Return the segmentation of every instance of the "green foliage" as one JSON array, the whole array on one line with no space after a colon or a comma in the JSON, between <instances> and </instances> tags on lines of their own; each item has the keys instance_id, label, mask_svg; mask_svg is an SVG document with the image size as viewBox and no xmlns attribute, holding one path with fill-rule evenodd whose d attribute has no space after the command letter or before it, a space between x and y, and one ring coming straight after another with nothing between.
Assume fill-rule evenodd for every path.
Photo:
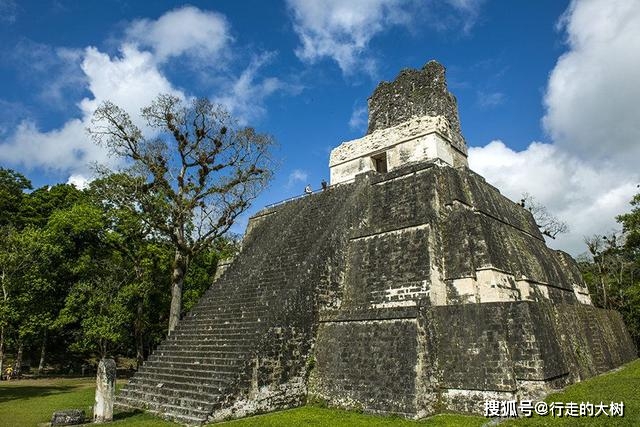
<instances>
[{"instance_id":1,"label":"green foliage","mask_svg":"<svg viewBox=\"0 0 640 427\"><path fill-rule=\"evenodd\" d=\"M640 193L631 200L632 211L628 213L618 216L617 220L622 226L622 232L603 236L596 235L585 239L592 258L580 260L579 264L583 277L589 287L593 301L596 306L616 309L622 313L625 323L637 346L640 346Z\"/></svg>"},{"instance_id":2,"label":"green foliage","mask_svg":"<svg viewBox=\"0 0 640 427\"><path fill-rule=\"evenodd\" d=\"M56 264L61 254L61 249L47 230L28 227L21 231L12 230L5 236L3 245L0 249L0 262L2 266L2 287L3 293L0 302L1 323L5 326L12 326L14 330L21 339L31 337L37 334L44 328L48 328L56 315L52 311L58 289L54 274Z\"/></svg>"},{"instance_id":3,"label":"green foliage","mask_svg":"<svg viewBox=\"0 0 640 427\"><path fill-rule=\"evenodd\" d=\"M20 227L20 223L18 214L20 210L24 191L32 188L30 181L21 174L15 171L8 169L0 168L0 227L10 225L16 227Z\"/></svg>"},{"instance_id":4,"label":"green foliage","mask_svg":"<svg viewBox=\"0 0 640 427\"><path fill-rule=\"evenodd\" d=\"M622 224L626 239L624 246L629 253L635 255L636 257L640 255L640 193L635 195L630 203L632 207L632 211L617 217L617 221Z\"/></svg>"},{"instance_id":5,"label":"green foliage","mask_svg":"<svg viewBox=\"0 0 640 427\"><path fill-rule=\"evenodd\" d=\"M36 227L44 227L53 213L58 210L67 209L80 202L84 197L84 193L72 185L64 184L57 184L59 185L41 187L24 196L20 208L20 215L24 223Z\"/></svg>"}]
</instances>

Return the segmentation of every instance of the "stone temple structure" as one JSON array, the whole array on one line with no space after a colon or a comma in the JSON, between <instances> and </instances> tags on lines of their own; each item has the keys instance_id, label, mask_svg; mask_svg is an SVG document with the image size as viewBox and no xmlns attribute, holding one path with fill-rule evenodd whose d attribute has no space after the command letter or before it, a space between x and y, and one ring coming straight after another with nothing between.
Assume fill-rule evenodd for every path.
<instances>
[{"instance_id":1,"label":"stone temple structure","mask_svg":"<svg viewBox=\"0 0 640 427\"><path fill-rule=\"evenodd\" d=\"M637 353L618 313L595 308L572 257L548 248L529 211L508 199L467 166L467 147L461 131L455 98L447 90L444 67L433 61L420 70L403 70L394 82L380 84L369 101L369 128L366 137L341 144L330 155L331 187L327 190L262 210L250 219L242 250L170 336L154 352L116 398L118 408L142 408L188 425L302 405L309 399L347 408L417 418L448 410L482 414L485 399L535 399L550 390L602 373L635 358Z\"/></svg>"}]
</instances>

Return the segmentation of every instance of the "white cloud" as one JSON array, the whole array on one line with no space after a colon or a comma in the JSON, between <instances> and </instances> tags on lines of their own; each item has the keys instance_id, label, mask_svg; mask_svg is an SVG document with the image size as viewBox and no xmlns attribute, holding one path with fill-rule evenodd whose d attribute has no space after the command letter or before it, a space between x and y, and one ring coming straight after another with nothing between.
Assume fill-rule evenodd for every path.
<instances>
[{"instance_id":1,"label":"white cloud","mask_svg":"<svg viewBox=\"0 0 640 427\"><path fill-rule=\"evenodd\" d=\"M69 121L61 128L46 132L40 131L34 123L29 121L24 121L20 123L14 133L0 145L0 161L8 163L22 165L28 169L32 169L40 167L48 170L57 172L88 173L89 166L88 162L96 161L113 165L113 159L110 159L107 152L90 141L85 131L86 123L78 118Z\"/></svg>"},{"instance_id":2,"label":"white cloud","mask_svg":"<svg viewBox=\"0 0 640 427\"><path fill-rule=\"evenodd\" d=\"M403 10L403 5L407 4L408 0L356 0L352 1L334 0L325 1L287 0L293 20L294 29L300 38L301 46L296 49L296 55L302 60L312 64L326 56L336 61L343 72L347 74L352 73L356 67L363 67L371 72L374 66L373 61L366 50L371 39L391 26L408 23L411 15Z\"/></svg>"},{"instance_id":3,"label":"white cloud","mask_svg":"<svg viewBox=\"0 0 640 427\"><path fill-rule=\"evenodd\" d=\"M74 174L69 177L67 181L67 184L72 185L81 190L87 188L89 183L91 179L79 174Z\"/></svg>"},{"instance_id":4,"label":"white cloud","mask_svg":"<svg viewBox=\"0 0 640 427\"><path fill-rule=\"evenodd\" d=\"M17 3L13 0L0 0L0 22L6 22L7 24L11 24L15 23L17 16L18 12L18 8Z\"/></svg>"},{"instance_id":5,"label":"white cloud","mask_svg":"<svg viewBox=\"0 0 640 427\"><path fill-rule=\"evenodd\" d=\"M226 19L220 14L200 10L193 7L184 7L166 13L157 20L138 20L131 25L117 55L109 55L93 47L77 50L56 48L25 41L26 46L38 49L22 49L31 52L27 66L43 78L43 95L52 99L62 97L69 98L69 90L87 90L92 94L77 102L81 116L69 120L60 128L43 131L32 121L24 120L11 131L4 130L0 135L0 161L25 167L29 169L37 168L70 173L72 177L89 176L92 162L114 166L119 160L111 158L106 150L96 146L86 134L93 112L104 100L110 100L128 112L138 126L145 127L139 115L140 109L148 105L159 93L171 93L185 99L184 94L173 86L159 66L170 58L185 54L204 62L215 62L221 56L231 39ZM259 102L279 87L277 79L265 79L256 86L251 86L258 63L244 73L234 87L235 95L247 105L246 109L260 110Z\"/></svg>"},{"instance_id":6,"label":"white cloud","mask_svg":"<svg viewBox=\"0 0 640 427\"><path fill-rule=\"evenodd\" d=\"M503 92L488 92L478 91L477 96L477 101L479 106L483 108L492 108L504 104L506 97Z\"/></svg>"},{"instance_id":7,"label":"white cloud","mask_svg":"<svg viewBox=\"0 0 640 427\"><path fill-rule=\"evenodd\" d=\"M446 0L446 3L462 16L458 18L458 21L461 17L463 32L468 33L476 23L479 17L481 5L484 3L484 0Z\"/></svg>"},{"instance_id":8,"label":"white cloud","mask_svg":"<svg viewBox=\"0 0 640 427\"><path fill-rule=\"evenodd\" d=\"M45 44L34 42L28 39L22 39L9 51L7 63L16 70L20 79L26 81L38 97L49 106L64 110L72 108L72 103L69 99L79 97L86 83L86 79L80 67L83 56L83 50L60 47L56 48Z\"/></svg>"},{"instance_id":9,"label":"white cloud","mask_svg":"<svg viewBox=\"0 0 640 427\"><path fill-rule=\"evenodd\" d=\"M368 108L365 106L362 106L353 108L352 114L349 121L349 127L353 130L361 130L365 129L368 122Z\"/></svg>"},{"instance_id":10,"label":"white cloud","mask_svg":"<svg viewBox=\"0 0 640 427\"><path fill-rule=\"evenodd\" d=\"M137 117L142 107L149 105L156 96L161 93L170 93L183 98L185 94L174 88L158 68L151 53L141 51L129 44L124 44L121 48L120 56L111 57L93 47L86 48L82 68L89 82L88 87L94 97L84 99L79 103L86 119L90 117L100 103L106 100L110 100L131 114L133 118ZM137 125L143 126L138 118Z\"/></svg>"},{"instance_id":11,"label":"white cloud","mask_svg":"<svg viewBox=\"0 0 640 427\"><path fill-rule=\"evenodd\" d=\"M640 4L637 0L592 0L572 2L561 23L561 28L566 29L569 51L560 57L550 77L545 97L546 113L543 123L555 142L564 148L580 156L618 162L620 166L635 171L640 153L640 110L637 105L640 97Z\"/></svg>"},{"instance_id":12,"label":"white cloud","mask_svg":"<svg viewBox=\"0 0 640 427\"><path fill-rule=\"evenodd\" d=\"M294 28L300 40L300 45L294 52L303 61L312 64L324 58L330 58L336 62L344 74L351 74L361 69L371 75L375 75L377 64L375 55L369 51L369 44L375 37L396 26L403 26L409 31L415 31L427 27L442 31L449 31L461 29L463 33L468 33L478 19L481 6L484 0L396 0L287 0Z\"/></svg>"},{"instance_id":13,"label":"white cloud","mask_svg":"<svg viewBox=\"0 0 640 427\"><path fill-rule=\"evenodd\" d=\"M307 183L308 178L308 174L306 171L298 169L294 169L289 175L287 184L287 188L290 188L299 183L302 184Z\"/></svg>"},{"instance_id":14,"label":"white cloud","mask_svg":"<svg viewBox=\"0 0 640 427\"><path fill-rule=\"evenodd\" d=\"M230 27L225 17L218 13L210 11L204 11L192 6L185 6L166 13L156 20L142 19L133 22L126 32L127 38L145 48L150 48L157 60L164 61L170 58L186 54L199 59L214 63L227 47L232 40L230 33Z\"/></svg>"},{"instance_id":15,"label":"white cloud","mask_svg":"<svg viewBox=\"0 0 640 427\"><path fill-rule=\"evenodd\" d=\"M269 77L260 79L259 70L275 56L271 53L265 53L253 59L247 68L236 79L223 87L229 87L227 94L216 97L212 100L225 106L241 124L245 124L254 119L260 118L265 112L263 105L264 99L278 90L287 89L296 90L283 83L279 78Z\"/></svg>"},{"instance_id":16,"label":"white cloud","mask_svg":"<svg viewBox=\"0 0 640 427\"><path fill-rule=\"evenodd\" d=\"M172 93L180 96L184 96L180 91L176 90L158 69L150 53L141 51L130 45L123 45L121 51L121 55L112 57L93 47L85 48L81 68L86 78L92 97L83 99L78 103L83 116L68 121L60 128L47 131L40 131L36 124L30 121L22 121L11 135L7 136L0 144L0 161L24 166L29 169L40 167L52 171L89 176L92 162L113 166L118 163L118 159L110 157L108 151L95 145L87 135L86 129L90 124L91 116L99 104L106 100L110 100L128 111L139 126L144 125L138 114L141 108L147 105L160 93Z\"/></svg>"},{"instance_id":17,"label":"white cloud","mask_svg":"<svg viewBox=\"0 0 640 427\"><path fill-rule=\"evenodd\" d=\"M638 178L610 164L593 164L582 160L553 144L533 143L523 151L515 151L509 148L501 141L493 141L484 147L470 147L469 152L469 161L470 167L512 200L517 201L526 192L548 208L550 212L569 224L570 229L567 234L559 235L556 240L549 242L552 247L562 249L576 256L586 250L582 237L598 233L604 233L616 228L615 216L628 210L628 202L637 190L636 185Z\"/></svg>"},{"instance_id":18,"label":"white cloud","mask_svg":"<svg viewBox=\"0 0 640 427\"><path fill-rule=\"evenodd\" d=\"M550 75L544 99L546 110L543 122L554 144L532 143L525 150L517 152L508 148L498 140L485 146L468 150L470 166L514 200L518 200L523 192L528 192L555 214L569 224L570 232L549 243L576 255L585 251L583 236L606 233L619 228L614 216L629 210L629 201L636 192L640 177L637 161L640 156L640 111L637 107L637 101L640 97L640 73L640 5L636 0L590 0L572 2L562 19L560 27L566 31L569 50L560 57Z\"/></svg>"}]
</instances>

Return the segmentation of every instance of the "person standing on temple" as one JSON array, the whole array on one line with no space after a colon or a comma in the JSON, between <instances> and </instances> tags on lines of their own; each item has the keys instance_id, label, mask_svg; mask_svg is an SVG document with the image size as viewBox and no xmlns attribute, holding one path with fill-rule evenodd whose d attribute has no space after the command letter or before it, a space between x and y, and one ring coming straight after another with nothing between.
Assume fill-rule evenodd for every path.
<instances>
[{"instance_id":1,"label":"person standing on temple","mask_svg":"<svg viewBox=\"0 0 640 427\"><path fill-rule=\"evenodd\" d=\"M305 188L304 190L305 194L312 194L312 190L310 185L308 184Z\"/></svg>"}]
</instances>

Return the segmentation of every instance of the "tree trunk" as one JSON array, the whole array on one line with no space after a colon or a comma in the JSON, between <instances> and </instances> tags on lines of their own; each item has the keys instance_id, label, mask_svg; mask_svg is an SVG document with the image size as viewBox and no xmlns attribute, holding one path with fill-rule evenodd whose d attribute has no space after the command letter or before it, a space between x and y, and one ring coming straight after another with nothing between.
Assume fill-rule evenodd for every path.
<instances>
[{"instance_id":1,"label":"tree trunk","mask_svg":"<svg viewBox=\"0 0 640 427\"><path fill-rule=\"evenodd\" d=\"M4 326L0 326L0 377L2 376L4 371L3 372L4 366L3 367L4 358Z\"/></svg>"},{"instance_id":2,"label":"tree trunk","mask_svg":"<svg viewBox=\"0 0 640 427\"><path fill-rule=\"evenodd\" d=\"M188 257L181 253L179 249L176 249L173 266L172 281L172 296L170 310L168 332L171 333L175 328L180 318L181 311L182 295L183 284L188 262Z\"/></svg>"},{"instance_id":3,"label":"tree trunk","mask_svg":"<svg viewBox=\"0 0 640 427\"><path fill-rule=\"evenodd\" d=\"M44 368L46 349L47 334L47 330L45 329L44 328L42 343L40 358L38 369L38 373L39 377L41 375Z\"/></svg>"},{"instance_id":4,"label":"tree trunk","mask_svg":"<svg viewBox=\"0 0 640 427\"><path fill-rule=\"evenodd\" d=\"M136 334L136 355L137 369L142 365L144 360L143 323L143 300L141 297L138 302L137 309Z\"/></svg>"},{"instance_id":5,"label":"tree trunk","mask_svg":"<svg viewBox=\"0 0 640 427\"><path fill-rule=\"evenodd\" d=\"M22 340L20 340L18 346L18 348L14 365L13 373L14 377L19 379L21 375L22 358L23 352L23 344Z\"/></svg>"},{"instance_id":6,"label":"tree trunk","mask_svg":"<svg viewBox=\"0 0 640 427\"><path fill-rule=\"evenodd\" d=\"M4 358L4 334L5 330L3 324L0 328L0 379L3 374L4 364L3 366ZM8 297L4 279L5 279L5 273L4 268L0 276L0 282L2 285L2 289L3 301L7 302L6 301Z\"/></svg>"}]
</instances>

